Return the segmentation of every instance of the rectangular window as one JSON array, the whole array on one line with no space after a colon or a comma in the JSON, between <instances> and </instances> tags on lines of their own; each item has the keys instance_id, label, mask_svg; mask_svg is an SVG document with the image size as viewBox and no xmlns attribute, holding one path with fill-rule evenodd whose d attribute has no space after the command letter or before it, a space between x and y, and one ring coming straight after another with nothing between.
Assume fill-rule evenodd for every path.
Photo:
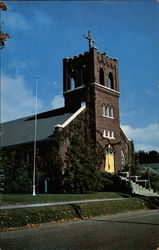
<instances>
[{"instance_id":1,"label":"rectangular window","mask_svg":"<svg viewBox=\"0 0 159 250\"><path fill-rule=\"evenodd\" d=\"M114 131L107 130L103 129L102 132L104 138L115 139L114 135Z\"/></svg>"}]
</instances>

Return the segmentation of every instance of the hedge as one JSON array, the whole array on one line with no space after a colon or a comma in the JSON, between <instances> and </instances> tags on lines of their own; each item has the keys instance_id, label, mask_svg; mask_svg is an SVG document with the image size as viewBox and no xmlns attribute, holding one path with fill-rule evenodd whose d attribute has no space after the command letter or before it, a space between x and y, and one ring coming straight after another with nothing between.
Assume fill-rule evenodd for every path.
<instances>
[{"instance_id":1,"label":"hedge","mask_svg":"<svg viewBox=\"0 0 159 250\"><path fill-rule=\"evenodd\" d=\"M146 209L159 208L159 198L131 198L131 199L116 201L109 201L88 203L74 204L54 206L43 207L27 208L6 209L0 211L0 224L2 230L12 228L22 227L46 223L51 222L64 221L78 219L84 219L93 217L97 216L108 215L128 211Z\"/></svg>"}]
</instances>

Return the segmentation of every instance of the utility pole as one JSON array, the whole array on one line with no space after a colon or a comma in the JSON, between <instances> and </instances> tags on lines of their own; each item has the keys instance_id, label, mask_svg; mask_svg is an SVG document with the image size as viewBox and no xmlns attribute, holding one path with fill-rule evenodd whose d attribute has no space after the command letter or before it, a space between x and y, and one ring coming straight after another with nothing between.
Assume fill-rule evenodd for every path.
<instances>
[{"instance_id":1,"label":"utility pole","mask_svg":"<svg viewBox=\"0 0 159 250\"><path fill-rule=\"evenodd\" d=\"M151 190L150 175L150 169L148 165L148 189Z\"/></svg>"},{"instance_id":2,"label":"utility pole","mask_svg":"<svg viewBox=\"0 0 159 250\"><path fill-rule=\"evenodd\" d=\"M36 146L37 142L37 98L38 82L39 78L37 75L35 78L35 116L34 131L34 155L33 170L33 196L36 196L36 177L35 179L36 171L36 150L37 146L36 148L37 144Z\"/></svg>"}]
</instances>

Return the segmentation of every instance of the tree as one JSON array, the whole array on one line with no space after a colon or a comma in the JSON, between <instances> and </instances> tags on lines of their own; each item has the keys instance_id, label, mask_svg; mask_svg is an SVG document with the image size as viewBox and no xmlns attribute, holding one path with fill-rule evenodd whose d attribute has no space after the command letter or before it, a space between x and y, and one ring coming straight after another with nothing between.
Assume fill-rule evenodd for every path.
<instances>
[{"instance_id":1,"label":"tree","mask_svg":"<svg viewBox=\"0 0 159 250\"><path fill-rule=\"evenodd\" d=\"M1 1L3 0L0 0L0 9L2 9L2 11L6 11L7 10L7 6Z\"/></svg>"},{"instance_id":2,"label":"tree","mask_svg":"<svg viewBox=\"0 0 159 250\"><path fill-rule=\"evenodd\" d=\"M138 174L139 170L139 164L137 154L136 154L133 141L131 141L131 162L130 164L126 164L123 170L121 171L125 171L130 172L131 176L134 175Z\"/></svg>"},{"instance_id":3,"label":"tree","mask_svg":"<svg viewBox=\"0 0 159 250\"><path fill-rule=\"evenodd\" d=\"M5 43L7 38L10 38L9 34L5 33L0 29L0 49L4 48L5 47ZM3 0L0 0L0 8L2 11L6 11L7 10L7 6L1 1Z\"/></svg>"},{"instance_id":4,"label":"tree","mask_svg":"<svg viewBox=\"0 0 159 250\"><path fill-rule=\"evenodd\" d=\"M148 153L142 150L141 150L137 152L136 155L139 162L139 164L143 164L148 162Z\"/></svg>"},{"instance_id":5,"label":"tree","mask_svg":"<svg viewBox=\"0 0 159 250\"><path fill-rule=\"evenodd\" d=\"M157 151L153 150L151 151L149 151L148 156L148 163L159 163L159 153Z\"/></svg>"},{"instance_id":6,"label":"tree","mask_svg":"<svg viewBox=\"0 0 159 250\"><path fill-rule=\"evenodd\" d=\"M27 167L24 161L20 161L19 152L17 151L11 151L7 149L1 149L1 155L0 159L1 171L3 179L3 184L2 182L1 184L2 188L2 192L7 193L27 193L31 192L31 179L29 176Z\"/></svg>"},{"instance_id":7,"label":"tree","mask_svg":"<svg viewBox=\"0 0 159 250\"><path fill-rule=\"evenodd\" d=\"M150 185L152 189L156 192L159 192L159 175L152 173L150 169L149 171L148 167L146 171L143 171L140 173L141 179L146 179L146 180L150 179ZM148 186L147 187L148 189Z\"/></svg>"},{"instance_id":8,"label":"tree","mask_svg":"<svg viewBox=\"0 0 159 250\"><path fill-rule=\"evenodd\" d=\"M5 193L31 193L32 191L32 187L33 165L33 149L28 147L23 146L19 145L21 146L17 146L15 150L13 151L10 149L1 149L0 160L0 167L1 165L0 174L1 179L0 184L0 189ZM44 159L40 156L38 148L37 147L36 166L36 192L44 191L40 189L40 187L42 183L47 177L47 171L46 169L47 165ZM27 162L26 157L27 153L31 154L31 158L29 162Z\"/></svg>"},{"instance_id":9,"label":"tree","mask_svg":"<svg viewBox=\"0 0 159 250\"><path fill-rule=\"evenodd\" d=\"M18 169L18 172L15 177L12 181L11 186L10 184L11 189L10 193L31 193L32 189L32 182L30 178L29 177L27 169L25 165L22 165L22 167Z\"/></svg>"},{"instance_id":10,"label":"tree","mask_svg":"<svg viewBox=\"0 0 159 250\"><path fill-rule=\"evenodd\" d=\"M136 154L138 160L140 164L149 163L159 163L159 153L157 151L153 150L148 152L142 151L138 151Z\"/></svg>"},{"instance_id":11,"label":"tree","mask_svg":"<svg viewBox=\"0 0 159 250\"><path fill-rule=\"evenodd\" d=\"M2 150L0 148L0 193L3 193L4 191L4 185L5 179L4 170L5 168L3 158Z\"/></svg>"},{"instance_id":12,"label":"tree","mask_svg":"<svg viewBox=\"0 0 159 250\"><path fill-rule=\"evenodd\" d=\"M102 188L101 187L101 172L100 174L101 159L99 151L97 147L94 148L87 145L86 145L84 140L81 136L77 134L73 134L70 140L70 146L67 152L66 157L66 161L67 167L64 174L64 186L66 191L69 192L78 193L82 193L90 191L97 191Z\"/></svg>"},{"instance_id":13,"label":"tree","mask_svg":"<svg viewBox=\"0 0 159 250\"><path fill-rule=\"evenodd\" d=\"M15 166L15 162L13 160L15 156L15 153L11 153L9 150L5 149L1 149L0 156L2 157L0 157L1 175L3 177L1 185L2 187L2 192L6 193L10 193L12 188L12 180L14 179L15 173L15 169L14 171Z\"/></svg>"}]
</instances>

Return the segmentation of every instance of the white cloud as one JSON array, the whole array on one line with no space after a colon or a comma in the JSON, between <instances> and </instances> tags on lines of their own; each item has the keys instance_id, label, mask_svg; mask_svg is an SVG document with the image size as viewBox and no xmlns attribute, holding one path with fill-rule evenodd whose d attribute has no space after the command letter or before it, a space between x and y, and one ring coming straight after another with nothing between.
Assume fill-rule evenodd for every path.
<instances>
[{"instance_id":1,"label":"white cloud","mask_svg":"<svg viewBox=\"0 0 159 250\"><path fill-rule=\"evenodd\" d=\"M58 95L56 96L55 96L51 102L51 107L54 109L56 109L64 106L64 99L62 95Z\"/></svg>"},{"instance_id":2,"label":"white cloud","mask_svg":"<svg viewBox=\"0 0 159 250\"><path fill-rule=\"evenodd\" d=\"M12 11L11 9L10 11L8 11L4 17L5 19L5 25L11 29L14 30L28 30L29 28L28 22L27 21L20 13Z\"/></svg>"},{"instance_id":3,"label":"white cloud","mask_svg":"<svg viewBox=\"0 0 159 250\"><path fill-rule=\"evenodd\" d=\"M38 23L38 24L46 26L50 26L49 25L54 23L53 19L51 18L53 17L48 16L48 13L43 12L45 11L42 12L38 10L36 10L34 16L36 20Z\"/></svg>"},{"instance_id":4,"label":"white cloud","mask_svg":"<svg viewBox=\"0 0 159 250\"><path fill-rule=\"evenodd\" d=\"M138 150L144 150L146 151L155 150L159 151L159 124L155 123L156 124L149 124L147 127L143 128L134 128L128 125L121 126L122 129L127 136L129 138L133 139L133 140L135 144L135 149Z\"/></svg>"},{"instance_id":5,"label":"white cloud","mask_svg":"<svg viewBox=\"0 0 159 250\"><path fill-rule=\"evenodd\" d=\"M25 60L21 60L18 58L14 58L8 66L9 71L11 69L15 70L13 71L17 73L16 74L20 75L20 74L23 70L27 71L25 70L30 70L28 71L32 70L33 66L34 68L34 63L33 63L28 60L27 62L27 60L23 61Z\"/></svg>"},{"instance_id":6,"label":"white cloud","mask_svg":"<svg viewBox=\"0 0 159 250\"><path fill-rule=\"evenodd\" d=\"M1 80L1 121L3 122L19 118L30 115L35 113L35 97L30 89L27 87L25 79L23 75L18 75L14 76L3 74L2 73ZM43 104L41 100L38 99L38 111L42 109Z\"/></svg>"}]
</instances>

